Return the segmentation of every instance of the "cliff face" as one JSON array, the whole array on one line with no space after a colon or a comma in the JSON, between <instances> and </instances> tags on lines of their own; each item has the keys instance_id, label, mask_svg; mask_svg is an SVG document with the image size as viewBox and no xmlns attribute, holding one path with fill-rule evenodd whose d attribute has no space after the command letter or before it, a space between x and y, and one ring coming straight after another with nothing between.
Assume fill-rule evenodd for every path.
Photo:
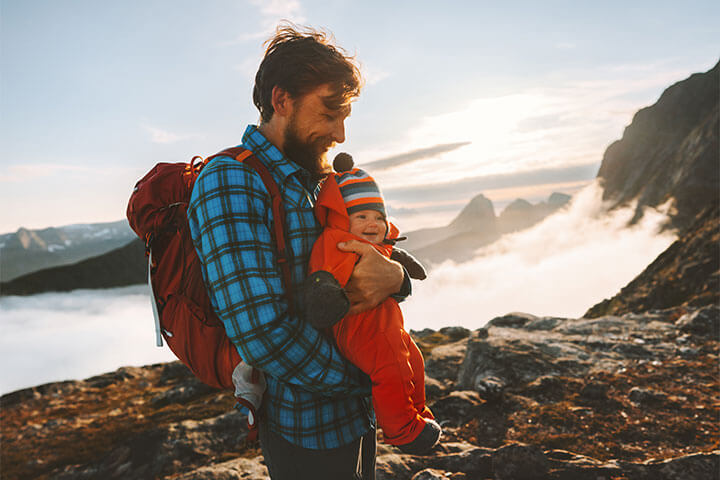
<instances>
[{"instance_id":1,"label":"cliff face","mask_svg":"<svg viewBox=\"0 0 720 480\"><path fill-rule=\"evenodd\" d=\"M718 64L708 72L694 75L669 87L655 104L637 112L632 122L625 130L622 139L611 144L606 151L598 175L605 189L603 198L616 207L638 198L636 220L641 215L642 207L660 205L674 197L678 211L672 214L673 226L682 231L689 226L695 216L708 206L717 205L719 201L720 177L718 134L720 127L719 103L720 81Z\"/></svg>"}]
</instances>

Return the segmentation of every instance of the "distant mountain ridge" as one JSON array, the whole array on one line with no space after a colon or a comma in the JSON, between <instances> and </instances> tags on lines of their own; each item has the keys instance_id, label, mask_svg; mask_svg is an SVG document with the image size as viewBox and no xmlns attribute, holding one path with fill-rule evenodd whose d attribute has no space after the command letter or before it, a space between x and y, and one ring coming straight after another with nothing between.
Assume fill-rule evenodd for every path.
<instances>
[{"instance_id":1,"label":"distant mountain ridge","mask_svg":"<svg viewBox=\"0 0 720 480\"><path fill-rule=\"evenodd\" d=\"M140 284L147 280L147 267L144 242L137 238L124 246L103 254L83 260L74 264L54 267L30 273L0 284L0 295L28 295L50 291L61 292L83 289L112 288Z\"/></svg>"},{"instance_id":2,"label":"distant mountain ridge","mask_svg":"<svg viewBox=\"0 0 720 480\"><path fill-rule=\"evenodd\" d=\"M523 199L517 199L505 207L499 216L496 216L492 202L482 194L475 196L447 226L417 230L406 233L408 240L398 246L408 249L422 261L431 264L437 264L449 259L459 262L469 260L477 249L490 244L497 240L504 234L515 232L531 227L567 204L572 198L568 195L556 192L545 201L534 205Z\"/></svg>"},{"instance_id":3,"label":"distant mountain ridge","mask_svg":"<svg viewBox=\"0 0 720 480\"><path fill-rule=\"evenodd\" d=\"M120 221L89 224L77 224L33 230L22 228L15 232L0 235L0 280L6 282L28 273L57 266L70 264L105 253L125 245L136 238L125 219Z\"/></svg>"}]
</instances>

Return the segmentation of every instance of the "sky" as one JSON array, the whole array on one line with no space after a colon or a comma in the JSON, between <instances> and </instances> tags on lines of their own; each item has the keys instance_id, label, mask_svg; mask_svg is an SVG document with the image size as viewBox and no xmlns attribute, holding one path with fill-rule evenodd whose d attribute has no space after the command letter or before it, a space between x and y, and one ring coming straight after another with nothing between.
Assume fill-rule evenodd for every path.
<instances>
[{"instance_id":1,"label":"sky","mask_svg":"<svg viewBox=\"0 0 720 480\"><path fill-rule=\"evenodd\" d=\"M555 191L577 193L587 186L597 172L605 148L620 137L636 111L655 102L666 87L694 73L709 70L720 58L720 1L548 2L307 1L303 0L217 0L208 2L156 0L109 2L77 0L1 0L0 13L0 197L5 207L0 218L0 232L122 219L133 184L157 162L189 161L196 154L206 156L239 142L246 125L259 119L250 99L254 75L263 53L262 44L282 18L328 30L361 64L367 83L347 123L347 141L333 152L348 151L376 177L402 230L446 224L475 194L482 193L495 202L497 210L519 196L536 203Z\"/></svg>"}]
</instances>

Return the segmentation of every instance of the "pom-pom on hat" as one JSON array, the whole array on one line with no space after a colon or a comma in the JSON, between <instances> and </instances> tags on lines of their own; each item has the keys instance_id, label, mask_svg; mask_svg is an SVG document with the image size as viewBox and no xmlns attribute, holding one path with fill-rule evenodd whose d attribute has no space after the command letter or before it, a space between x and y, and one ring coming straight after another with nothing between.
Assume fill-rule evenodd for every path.
<instances>
[{"instance_id":1,"label":"pom-pom on hat","mask_svg":"<svg viewBox=\"0 0 720 480\"><path fill-rule=\"evenodd\" d=\"M363 170L358 168L353 168L354 163L351 155L343 152L337 155L333 162L333 166L337 173L335 174L337 183L346 206L348 215L364 210L374 210L380 212L383 216L387 216L382 195L378 186L372 177Z\"/></svg>"}]
</instances>

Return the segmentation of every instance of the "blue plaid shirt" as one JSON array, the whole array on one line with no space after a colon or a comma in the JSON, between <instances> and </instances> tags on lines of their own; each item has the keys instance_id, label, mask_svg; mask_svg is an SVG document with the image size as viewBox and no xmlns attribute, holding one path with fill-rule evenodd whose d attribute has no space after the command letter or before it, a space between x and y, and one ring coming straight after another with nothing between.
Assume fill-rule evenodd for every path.
<instances>
[{"instance_id":1,"label":"blue plaid shirt","mask_svg":"<svg viewBox=\"0 0 720 480\"><path fill-rule=\"evenodd\" d=\"M217 157L205 166L195 183L188 209L188 216L193 243L201 261L204 279L214 308L243 360L266 373L267 387L263 403L269 428L296 445L312 449L327 449L342 446L362 436L374 423L370 397L370 385L367 376L343 358L332 341L297 316L289 314L272 236L273 220L269 194L259 176L251 167L228 157ZM321 230L312 210L319 187L308 172L290 161L258 131L257 127L250 125L243 136L243 145L268 167L281 192L286 212L286 232L292 253L291 268L294 292L306 277L310 252Z\"/></svg>"}]
</instances>

